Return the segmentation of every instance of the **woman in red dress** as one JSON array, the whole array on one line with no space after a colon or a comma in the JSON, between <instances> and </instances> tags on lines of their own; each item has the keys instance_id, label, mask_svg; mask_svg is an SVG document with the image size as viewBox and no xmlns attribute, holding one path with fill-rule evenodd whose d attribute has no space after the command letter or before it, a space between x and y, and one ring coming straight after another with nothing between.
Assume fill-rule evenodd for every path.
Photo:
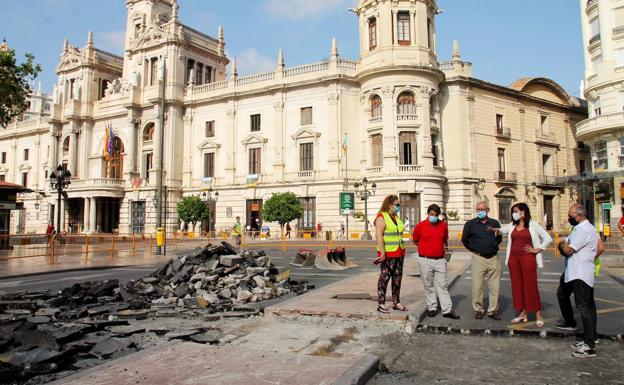
<instances>
[{"instance_id":1,"label":"woman in red dress","mask_svg":"<svg viewBox=\"0 0 624 385\"><path fill-rule=\"evenodd\" d=\"M551 237L538 223L531 219L529 208L525 203L517 203L511 208L513 221L504 231L508 233L506 264L509 268L512 290L513 304L518 316L510 321L513 323L527 322L529 312L536 313L536 324L539 328L544 326L540 297L537 279L537 267L543 267L542 253L552 241Z\"/></svg>"}]
</instances>

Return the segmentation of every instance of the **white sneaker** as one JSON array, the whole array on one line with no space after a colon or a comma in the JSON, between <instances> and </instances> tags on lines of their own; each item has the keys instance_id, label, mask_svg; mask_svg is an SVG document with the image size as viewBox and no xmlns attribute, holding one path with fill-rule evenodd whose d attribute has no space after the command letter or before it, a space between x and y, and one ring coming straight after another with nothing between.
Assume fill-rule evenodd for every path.
<instances>
[{"instance_id":1,"label":"white sneaker","mask_svg":"<svg viewBox=\"0 0 624 385\"><path fill-rule=\"evenodd\" d=\"M571 348L574 350L578 350L581 346L585 345L584 341L580 340L582 341L578 341L571 345ZM599 342L599 340L595 340L595 344L598 344Z\"/></svg>"},{"instance_id":2,"label":"white sneaker","mask_svg":"<svg viewBox=\"0 0 624 385\"><path fill-rule=\"evenodd\" d=\"M596 356L596 350L591 348L587 345L584 343L582 343L577 350L573 353L572 354L573 357L579 358L592 357Z\"/></svg>"}]
</instances>

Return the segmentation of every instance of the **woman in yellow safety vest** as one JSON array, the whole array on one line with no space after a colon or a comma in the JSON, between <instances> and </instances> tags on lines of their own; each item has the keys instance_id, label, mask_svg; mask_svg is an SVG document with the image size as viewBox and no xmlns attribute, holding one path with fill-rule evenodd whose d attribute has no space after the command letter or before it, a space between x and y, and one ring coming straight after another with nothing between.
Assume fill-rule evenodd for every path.
<instances>
[{"instance_id":1,"label":"woman in yellow safety vest","mask_svg":"<svg viewBox=\"0 0 624 385\"><path fill-rule=\"evenodd\" d=\"M388 283L392 278L392 293L393 309L403 311L408 309L400 303L400 292L405 252L405 247L403 239L404 224L400 218L399 214L400 210L399 198L395 195L388 195L384 200L375 220L377 256L375 263L380 265L380 274L378 282L378 306L377 311L383 313L388 313L389 311L385 304L386 294Z\"/></svg>"}]
</instances>

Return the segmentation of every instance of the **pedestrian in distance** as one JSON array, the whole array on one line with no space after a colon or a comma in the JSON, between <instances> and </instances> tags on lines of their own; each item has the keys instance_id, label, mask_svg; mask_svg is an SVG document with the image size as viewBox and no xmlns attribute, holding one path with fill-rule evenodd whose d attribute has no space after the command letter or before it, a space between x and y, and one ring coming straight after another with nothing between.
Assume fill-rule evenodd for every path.
<instances>
[{"instance_id":1,"label":"pedestrian in distance","mask_svg":"<svg viewBox=\"0 0 624 385\"><path fill-rule=\"evenodd\" d=\"M288 224L287 222L286 227L286 234L285 236L290 239L291 237L291 231L292 229L289 222Z\"/></svg>"},{"instance_id":2,"label":"pedestrian in distance","mask_svg":"<svg viewBox=\"0 0 624 385\"><path fill-rule=\"evenodd\" d=\"M537 267L543 268L543 258L542 253L552 242L552 238L545 229L532 219L529 208L525 203L517 203L511 207L512 222L501 231L508 236L505 263L508 267L510 276L514 309L517 314L516 318L512 319L510 323L528 322L528 312L536 312L536 325L540 328L544 326L541 303L537 279Z\"/></svg>"},{"instance_id":3,"label":"pedestrian in distance","mask_svg":"<svg viewBox=\"0 0 624 385\"><path fill-rule=\"evenodd\" d=\"M240 216L238 216L237 215L235 224L233 226L233 235L236 245L239 246L241 245L242 227L241 223L240 222Z\"/></svg>"},{"instance_id":4,"label":"pedestrian in distance","mask_svg":"<svg viewBox=\"0 0 624 385\"><path fill-rule=\"evenodd\" d=\"M439 219L441 212L440 207L436 204L431 204L427 209L428 217L416 225L413 231L413 242L418 248L418 260L425 293L425 297L427 306L427 316L434 317L438 314L438 299L442 313L445 318L457 319L461 318L453 311L452 302L448 291L447 268L447 262L445 258L445 246L448 239L448 226L446 222Z\"/></svg>"},{"instance_id":5,"label":"pedestrian in distance","mask_svg":"<svg viewBox=\"0 0 624 385\"><path fill-rule=\"evenodd\" d=\"M623 240L624 238L624 205L621 206L622 211L622 215L621 218L618 223L617 227L621 234Z\"/></svg>"},{"instance_id":6,"label":"pedestrian in distance","mask_svg":"<svg viewBox=\"0 0 624 385\"><path fill-rule=\"evenodd\" d=\"M55 232L52 222L49 222L46 229L46 234L47 244L49 247L52 240L52 238Z\"/></svg>"},{"instance_id":7,"label":"pedestrian in distance","mask_svg":"<svg viewBox=\"0 0 624 385\"><path fill-rule=\"evenodd\" d=\"M388 195L384 199L375 221L377 259L373 262L380 265L380 273L378 281L378 304L377 311L383 313L389 313L389 309L385 306L387 286L390 280L392 281L392 293L393 309L401 311L407 311L407 308L400 303L400 295L405 249L403 238L404 225L399 215L400 211L400 206L398 196L394 195Z\"/></svg>"},{"instance_id":8,"label":"pedestrian in distance","mask_svg":"<svg viewBox=\"0 0 624 385\"><path fill-rule=\"evenodd\" d=\"M580 316L583 326L583 340L571 346L575 350L572 355L579 358L586 357L592 357L596 355L595 343L597 336L597 316L594 295L595 271L595 261L605 250L604 244L597 233L595 227L588 221L585 206L578 204L571 206L568 212L568 220L573 229L569 236L558 245L565 259L565 269L560 278L560 284L557 292L557 296L563 321L557 323L556 327L565 330L575 331L577 326L569 296L574 294L575 304Z\"/></svg>"},{"instance_id":9,"label":"pedestrian in distance","mask_svg":"<svg viewBox=\"0 0 624 385\"><path fill-rule=\"evenodd\" d=\"M502 268L498 253L502 237L500 233L500 223L495 219L488 217L489 207L487 202L483 201L476 205L477 216L465 223L462 234L462 243L472 254L472 302L475 319L482 319L484 315L484 279L487 283L489 294L489 301L487 313L489 318L500 321L498 298L499 300L500 282Z\"/></svg>"}]
</instances>

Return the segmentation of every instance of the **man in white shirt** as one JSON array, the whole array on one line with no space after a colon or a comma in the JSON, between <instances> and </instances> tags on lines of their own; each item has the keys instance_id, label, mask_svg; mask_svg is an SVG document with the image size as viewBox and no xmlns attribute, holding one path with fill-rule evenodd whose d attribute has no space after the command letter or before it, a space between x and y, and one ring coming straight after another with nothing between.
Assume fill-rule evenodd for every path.
<instances>
[{"instance_id":1,"label":"man in white shirt","mask_svg":"<svg viewBox=\"0 0 624 385\"><path fill-rule=\"evenodd\" d=\"M574 357L592 357L596 355L595 345L596 335L596 307L594 299L595 264L594 260L604 251L604 246L593 225L587 220L586 211L583 205L574 204L570 208L568 214L568 222L575 227L566 240L562 242L561 249L566 254L565 270L561 277L557 295L563 321L556 325L559 329L570 330L575 330L576 326L570 296L574 294L576 306L583 324L583 341L573 345L576 350L573 354Z\"/></svg>"}]
</instances>

